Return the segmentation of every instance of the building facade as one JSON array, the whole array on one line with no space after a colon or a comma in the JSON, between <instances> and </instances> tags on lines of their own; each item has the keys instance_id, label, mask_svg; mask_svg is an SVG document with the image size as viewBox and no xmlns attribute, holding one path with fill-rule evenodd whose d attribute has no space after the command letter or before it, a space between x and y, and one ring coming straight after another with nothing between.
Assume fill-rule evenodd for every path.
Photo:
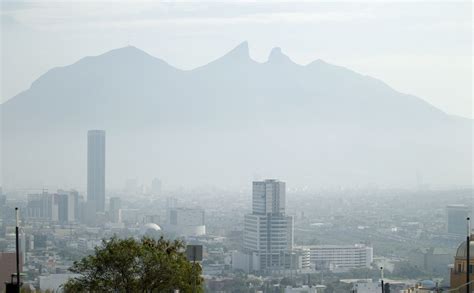
<instances>
[{"instance_id":1,"label":"building facade","mask_svg":"<svg viewBox=\"0 0 474 293\"><path fill-rule=\"evenodd\" d=\"M266 271L279 270L291 267L294 262L292 259L293 239L293 218L285 214L286 189L285 183L277 180L266 180L264 181L253 182L252 203L252 213L245 215L244 222L243 245L244 251L239 254L242 258L249 260L243 264L249 264L249 271Z\"/></svg>"},{"instance_id":2,"label":"building facade","mask_svg":"<svg viewBox=\"0 0 474 293\"><path fill-rule=\"evenodd\" d=\"M59 190L55 193L49 193L45 191L40 194L29 194L27 198L27 215L29 219L36 220L52 221L62 223L70 223L76 221L78 218L78 200L79 196L77 191L67 191Z\"/></svg>"},{"instance_id":3,"label":"building facade","mask_svg":"<svg viewBox=\"0 0 474 293\"><path fill-rule=\"evenodd\" d=\"M362 244L357 244L353 245L321 245L301 246L300 249L304 249L309 251L310 262L314 265L316 269L343 270L348 270L358 268L370 268L373 261L373 248Z\"/></svg>"},{"instance_id":4,"label":"building facade","mask_svg":"<svg viewBox=\"0 0 474 293\"><path fill-rule=\"evenodd\" d=\"M97 212L104 212L105 208L105 158L106 136L104 130L90 130L88 133L88 149L87 172L87 198L88 202L93 202Z\"/></svg>"}]
</instances>

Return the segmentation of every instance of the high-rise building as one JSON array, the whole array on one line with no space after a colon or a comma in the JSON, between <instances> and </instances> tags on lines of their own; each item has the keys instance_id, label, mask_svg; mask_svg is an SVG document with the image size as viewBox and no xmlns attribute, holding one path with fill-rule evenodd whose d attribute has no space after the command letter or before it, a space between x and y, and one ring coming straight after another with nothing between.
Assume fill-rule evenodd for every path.
<instances>
[{"instance_id":1,"label":"high-rise building","mask_svg":"<svg viewBox=\"0 0 474 293\"><path fill-rule=\"evenodd\" d=\"M29 219L42 220L52 220L52 215L53 203L51 194L45 191L40 194L29 194L27 198L27 215Z\"/></svg>"},{"instance_id":2,"label":"high-rise building","mask_svg":"<svg viewBox=\"0 0 474 293\"><path fill-rule=\"evenodd\" d=\"M250 257L249 266L249 271L269 271L290 268L292 263L291 259L291 254L293 247L293 217L285 215L285 197L286 190L285 183L277 180L266 180L262 181L253 182L252 213L245 215L244 224L244 239L243 246L245 254Z\"/></svg>"},{"instance_id":3,"label":"high-rise building","mask_svg":"<svg viewBox=\"0 0 474 293\"><path fill-rule=\"evenodd\" d=\"M87 198L88 202L92 202L98 212L104 212L105 206L105 154L106 145L105 130L90 130L88 133L88 150L87 173Z\"/></svg>"},{"instance_id":4,"label":"high-rise building","mask_svg":"<svg viewBox=\"0 0 474 293\"><path fill-rule=\"evenodd\" d=\"M53 208L56 204L57 208L57 221L62 223L73 222L78 219L77 210L78 203L79 199L78 191L65 191L59 190L57 194L54 195L54 201Z\"/></svg>"},{"instance_id":5,"label":"high-rise building","mask_svg":"<svg viewBox=\"0 0 474 293\"><path fill-rule=\"evenodd\" d=\"M77 191L68 191L58 190L58 193L49 193L45 191L40 194L28 194L27 213L28 219L39 220L44 220L64 223L69 222L75 222L78 218L77 209L79 196Z\"/></svg>"},{"instance_id":6,"label":"high-rise building","mask_svg":"<svg viewBox=\"0 0 474 293\"><path fill-rule=\"evenodd\" d=\"M466 220L470 213L469 207L465 205L461 204L452 204L447 206L446 210L447 212L447 231L449 234L460 235L467 235L467 222Z\"/></svg>"}]
</instances>

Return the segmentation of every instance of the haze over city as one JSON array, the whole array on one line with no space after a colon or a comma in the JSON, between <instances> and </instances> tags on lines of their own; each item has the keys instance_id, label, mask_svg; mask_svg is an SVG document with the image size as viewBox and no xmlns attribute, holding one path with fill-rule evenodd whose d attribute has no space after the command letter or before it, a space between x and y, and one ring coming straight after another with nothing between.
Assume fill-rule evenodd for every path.
<instances>
[{"instance_id":1,"label":"haze over city","mask_svg":"<svg viewBox=\"0 0 474 293\"><path fill-rule=\"evenodd\" d=\"M473 182L472 25L473 2L272 2L193 2L101 1L54 2L5 0L1 4L0 179L0 292L8 291L20 282L27 293L51 290L62 292L227 292L390 293L473 292L470 247L474 248L469 223L474 206ZM102 258L106 252L115 257Z\"/></svg>"}]
</instances>

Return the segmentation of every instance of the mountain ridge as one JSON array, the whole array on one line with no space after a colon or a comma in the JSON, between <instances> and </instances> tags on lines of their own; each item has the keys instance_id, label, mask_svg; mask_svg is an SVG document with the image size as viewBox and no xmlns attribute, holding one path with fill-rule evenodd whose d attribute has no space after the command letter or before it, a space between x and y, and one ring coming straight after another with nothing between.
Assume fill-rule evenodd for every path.
<instances>
[{"instance_id":1,"label":"mountain ridge","mask_svg":"<svg viewBox=\"0 0 474 293\"><path fill-rule=\"evenodd\" d=\"M295 63L277 47L272 49L266 62L257 62L250 57L248 43L244 42L208 64L184 71L133 46L116 49L97 56L85 57L70 65L52 69L35 81L30 88L1 105L3 182L8 186L37 185L41 183L68 182L74 186L82 186L84 179L85 135L88 129L106 129L110 140L110 181L115 183L130 177L148 177L154 172L168 174L168 182L179 182L181 178L192 184L210 183L216 180L246 182L249 175L257 172L303 184L305 180L323 180L353 184L372 182L406 184L413 179L407 175L407 170L422 170L434 182L463 184L472 180L471 155L472 120L449 115L420 98L399 92L380 80L318 59L305 65ZM39 171L46 161L49 170ZM16 174L23 174L24 178L17 178ZM456 170L447 175L445 170Z\"/></svg>"}]
</instances>

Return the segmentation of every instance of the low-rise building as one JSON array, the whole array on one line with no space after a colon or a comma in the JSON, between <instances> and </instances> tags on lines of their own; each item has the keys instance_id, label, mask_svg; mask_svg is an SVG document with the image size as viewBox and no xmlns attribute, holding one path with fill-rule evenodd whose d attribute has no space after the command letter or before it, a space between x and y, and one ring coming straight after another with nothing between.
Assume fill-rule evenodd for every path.
<instances>
[{"instance_id":1,"label":"low-rise building","mask_svg":"<svg viewBox=\"0 0 474 293\"><path fill-rule=\"evenodd\" d=\"M357 268L369 268L373 260L373 248L364 244L356 244L354 245L321 245L299 246L299 249L309 250L309 256L310 262L314 265L316 269L345 270Z\"/></svg>"}]
</instances>

